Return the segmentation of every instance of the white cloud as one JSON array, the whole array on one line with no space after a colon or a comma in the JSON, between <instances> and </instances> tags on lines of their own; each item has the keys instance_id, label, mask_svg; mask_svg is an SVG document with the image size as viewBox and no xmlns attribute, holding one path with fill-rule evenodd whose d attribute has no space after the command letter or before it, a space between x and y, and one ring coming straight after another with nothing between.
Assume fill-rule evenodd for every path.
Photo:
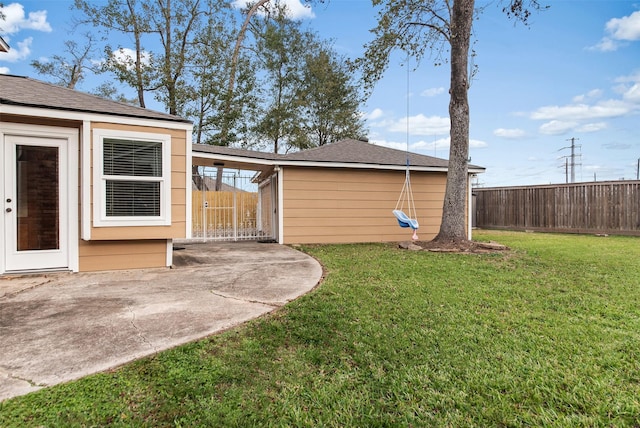
<instances>
[{"instance_id":1,"label":"white cloud","mask_svg":"<svg viewBox=\"0 0 640 428\"><path fill-rule=\"evenodd\" d=\"M289 19L295 19L293 20L310 19L315 18L315 15L309 5L306 5L300 2L300 0L280 0L275 2L273 6L280 4L284 5L287 9ZM237 8L245 8L249 4L255 3L255 0L234 0L233 5ZM268 7L273 5L267 4L267 8Z\"/></svg>"},{"instance_id":2,"label":"white cloud","mask_svg":"<svg viewBox=\"0 0 640 428\"><path fill-rule=\"evenodd\" d=\"M432 97L436 96L445 92L445 88L443 87L439 87L435 88L430 88L423 91L420 95L424 97Z\"/></svg>"},{"instance_id":3,"label":"white cloud","mask_svg":"<svg viewBox=\"0 0 640 428\"><path fill-rule=\"evenodd\" d=\"M450 145L450 137L448 136L432 141L426 141L422 140L415 142L409 144L409 151L415 153L442 158L448 158L448 152ZM407 148L407 143L405 142L388 141L381 139L370 139L369 142L373 144L395 149L405 151ZM483 148L489 146L485 141L470 139L469 144L469 148Z\"/></svg>"},{"instance_id":4,"label":"white cloud","mask_svg":"<svg viewBox=\"0 0 640 428\"><path fill-rule=\"evenodd\" d=\"M582 103L589 99L593 99L598 98L602 96L602 90L598 89L594 89L584 94L582 94L574 97L573 100L574 103Z\"/></svg>"},{"instance_id":5,"label":"white cloud","mask_svg":"<svg viewBox=\"0 0 640 428\"><path fill-rule=\"evenodd\" d=\"M112 52L112 58L115 62L120 64L125 65L130 69L133 69L135 62L136 54L135 50L128 48L120 48L117 50ZM142 52L141 61L143 65L149 65L150 61L150 54L146 52Z\"/></svg>"},{"instance_id":6,"label":"white cloud","mask_svg":"<svg viewBox=\"0 0 640 428\"><path fill-rule=\"evenodd\" d=\"M583 94L574 97L572 103L563 106L553 105L540 107L528 115L530 119L547 121L538 128L540 133L550 135L560 135L572 130L580 132L596 132L606 129L608 125L605 120L634 114L640 110L640 71L627 76L618 77L615 82L620 83L612 89L619 94L621 98L615 99L597 100L604 92L598 88Z\"/></svg>"},{"instance_id":7,"label":"white cloud","mask_svg":"<svg viewBox=\"0 0 640 428\"><path fill-rule=\"evenodd\" d=\"M636 83L628 89L623 95L623 99L630 102L636 103L640 103L640 83Z\"/></svg>"},{"instance_id":8,"label":"white cloud","mask_svg":"<svg viewBox=\"0 0 640 428\"><path fill-rule=\"evenodd\" d=\"M640 11L634 11L631 15L620 18L611 18L605 25L605 30L607 34L603 37L599 43L587 49L607 52L617 50L621 43L619 42L630 42L640 40Z\"/></svg>"},{"instance_id":9,"label":"white cloud","mask_svg":"<svg viewBox=\"0 0 640 428\"><path fill-rule=\"evenodd\" d=\"M640 39L640 11L634 11L631 15L620 18L614 18L607 22L605 27L612 37L618 40L635 41Z\"/></svg>"},{"instance_id":10,"label":"white cloud","mask_svg":"<svg viewBox=\"0 0 640 428\"><path fill-rule=\"evenodd\" d=\"M384 113L382 109L378 108L376 108L371 112L369 113L364 115L364 119L369 120L374 120L378 119L382 117Z\"/></svg>"},{"instance_id":11,"label":"white cloud","mask_svg":"<svg viewBox=\"0 0 640 428\"><path fill-rule=\"evenodd\" d=\"M0 74L10 74L10 69L7 67L0 67Z\"/></svg>"},{"instance_id":12,"label":"white cloud","mask_svg":"<svg viewBox=\"0 0 640 428\"><path fill-rule=\"evenodd\" d=\"M30 13L26 17L23 5L16 3L11 3L2 8L2 12L5 16L5 20L0 22L3 34L13 34L25 29L47 32L51 32L53 30L47 20L47 10L42 10Z\"/></svg>"},{"instance_id":13,"label":"white cloud","mask_svg":"<svg viewBox=\"0 0 640 428\"><path fill-rule=\"evenodd\" d=\"M432 116L428 117L421 114L409 117L408 120L409 124L408 131L410 135L422 135L424 136L449 134L450 122L448 117ZM388 130L392 132L407 132L407 117L388 123Z\"/></svg>"},{"instance_id":14,"label":"white cloud","mask_svg":"<svg viewBox=\"0 0 640 428\"><path fill-rule=\"evenodd\" d=\"M630 113L633 109L631 105L620 100L605 100L594 105L590 105L582 103L563 106L547 106L541 107L532 113L530 117L535 120L587 120L597 118L605 118L618 117Z\"/></svg>"},{"instance_id":15,"label":"white cloud","mask_svg":"<svg viewBox=\"0 0 640 428\"><path fill-rule=\"evenodd\" d=\"M494 129L493 133L495 136L508 139L519 139L525 136L525 131L521 129L516 128L512 129L499 128L495 130Z\"/></svg>"},{"instance_id":16,"label":"white cloud","mask_svg":"<svg viewBox=\"0 0 640 428\"><path fill-rule=\"evenodd\" d=\"M579 126L576 130L580 132L586 132L584 133L592 132L596 132L607 128L607 124L604 122L599 122L595 123L590 123Z\"/></svg>"},{"instance_id":17,"label":"white cloud","mask_svg":"<svg viewBox=\"0 0 640 428\"><path fill-rule=\"evenodd\" d=\"M469 143L469 147L472 148L483 148L488 147L488 144L485 142L481 140L470 139Z\"/></svg>"},{"instance_id":18,"label":"white cloud","mask_svg":"<svg viewBox=\"0 0 640 428\"><path fill-rule=\"evenodd\" d=\"M604 52L611 52L617 50L618 46L619 46L617 42L607 37L604 37L600 42L595 45L588 48L588 50L592 50Z\"/></svg>"},{"instance_id":19,"label":"white cloud","mask_svg":"<svg viewBox=\"0 0 640 428\"><path fill-rule=\"evenodd\" d=\"M633 74L626 76L621 76L616 78L614 82L621 83L640 83L640 70L636 70Z\"/></svg>"},{"instance_id":20,"label":"white cloud","mask_svg":"<svg viewBox=\"0 0 640 428\"><path fill-rule=\"evenodd\" d=\"M542 124L539 129L539 132L546 135L562 135L575 128L579 124L576 122L568 122L557 120L550 120L552 121Z\"/></svg>"},{"instance_id":21,"label":"white cloud","mask_svg":"<svg viewBox=\"0 0 640 428\"><path fill-rule=\"evenodd\" d=\"M11 45L9 52L4 53L0 53L0 60L11 62L15 62L23 60L29 56L31 52L31 46L34 38L29 37L21 42L17 42L15 45Z\"/></svg>"},{"instance_id":22,"label":"white cloud","mask_svg":"<svg viewBox=\"0 0 640 428\"><path fill-rule=\"evenodd\" d=\"M406 150L406 146L407 146L406 142L402 142L388 141L380 139L370 139L369 142L373 144L399 150Z\"/></svg>"},{"instance_id":23,"label":"white cloud","mask_svg":"<svg viewBox=\"0 0 640 428\"><path fill-rule=\"evenodd\" d=\"M448 150L450 143L450 137L445 137L429 142L423 140L410 144L410 150L423 153L434 156L437 154L437 151L444 150Z\"/></svg>"}]
</instances>

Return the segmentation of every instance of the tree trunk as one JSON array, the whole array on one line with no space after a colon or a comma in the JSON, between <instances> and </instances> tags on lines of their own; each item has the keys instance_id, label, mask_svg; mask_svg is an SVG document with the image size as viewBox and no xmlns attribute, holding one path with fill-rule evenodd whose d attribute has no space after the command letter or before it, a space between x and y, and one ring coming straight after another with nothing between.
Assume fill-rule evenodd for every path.
<instances>
[{"instance_id":1,"label":"tree trunk","mask_svg":"<svg viewBox=\"0 0 640 428\"><path fill-rule=\"evenodd\" d=\"M467 240L466 216L468 199L469 116L468 91L469 86L468 75L468 58L474 9L474 0L454 0L451 22L450 38L451 46L451 78L449 111L451 127L450 132L450 148L449 161L441 227L439 232L433 241L442 242L461 242Z\"/></svg>"}]
</instances>

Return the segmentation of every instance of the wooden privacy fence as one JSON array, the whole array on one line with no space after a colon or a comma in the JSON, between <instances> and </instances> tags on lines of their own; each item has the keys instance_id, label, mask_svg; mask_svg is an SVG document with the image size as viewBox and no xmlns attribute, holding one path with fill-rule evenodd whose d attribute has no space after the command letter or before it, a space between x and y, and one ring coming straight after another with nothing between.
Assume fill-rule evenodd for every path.
<instances>
[{"instance_id":1,"label":"wooden privacy fence","mask_svg":"<svg viewBox=\"0 0 640 428\"><path fill-rule=\"evenodd\" d=\"M609 234L640 235L640 181L616 181L532 186L487 188L474 188L476 211L476 226L481 228L581 233L604 233Z\"/></svg>"}]
</instances>

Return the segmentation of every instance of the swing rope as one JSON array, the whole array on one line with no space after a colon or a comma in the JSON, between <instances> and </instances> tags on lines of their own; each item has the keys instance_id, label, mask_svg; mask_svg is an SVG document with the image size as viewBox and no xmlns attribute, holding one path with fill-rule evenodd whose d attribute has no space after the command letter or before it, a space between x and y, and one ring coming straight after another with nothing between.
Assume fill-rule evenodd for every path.
<instances>
[{"instance_id":1,"label":"swing rope","mask_svg":"<svg viewBox=\"0 0 640 428\"><path fill-rule=\"evenodd\" d=\"M399 197L397 201L396 206L393 212L398 222L400 227L406 228L410 227L413 231L412 240L418 240L417 231L419 227L411 185L410 176L409 130L409 57L407 54L407 107L406 140L406 165L405 180ZM405 204L406 203L408 216L404 210Z\"/></svg>"}]
</instances>

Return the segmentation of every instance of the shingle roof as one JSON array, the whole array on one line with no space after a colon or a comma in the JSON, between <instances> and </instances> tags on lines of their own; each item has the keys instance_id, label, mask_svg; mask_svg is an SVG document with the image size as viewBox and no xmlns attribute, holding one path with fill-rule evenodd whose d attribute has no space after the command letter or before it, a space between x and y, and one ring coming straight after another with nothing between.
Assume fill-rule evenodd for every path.
<instances>
[{"instance_id":1,"label":"shingle roof","mask_svg":"<svg viewBox=\"0 0 640 428\"><path fill-rule=\"evenodd\" d=\"M76 112L104 114L117 116L178 122L191 123L188 120L172 115L101 98L93 95L47 83L26 77L0 74L0 104L5 104Z\"/></svg>"},{"instance_id":2,"label":"shingle roof","mask_svg":"<svg viewBox=\"0 0 640 428\"><path fill-rule=\"evenodd\" d=\"M350 139L346 139L335 143L311 149L289 154L285 156L287 160L296 160L318 162L333 162L363 164L406 166L408 156L410 165L414 166L435 167L440 167L445 168L449 166L447 160L390 148L373 144L359 140Z\"/></svg>"},{"instance_id":3,"label":"shingle roof","mask_svg":"<svg viewBox=\"0 0 640 428\"><path fill-rule=\"evenodd\" d=\"M198 144L193 144L193 152L199 152L231 156L237 156L252 159L268 160L285 163L290 162L310 162L319 163L371 165L382 166L406 166L408 154L410 165L416 167L439 168L448 168L448 160L380 146L359 140L346 139L335 143L315 148L288 154L277 154L217 146L213 146ZM485 168L469 164L470 169L483 169Z\"/></svg>"},{"instance_id":4,"label":"shingle roof","mask_svg":"<svg viewBox=\"0 0 640 428\"><path fill-rule=\"evenodd\" d=\"M236 156L245 158L267 160L279 160L284 158L284 155L245 149L232 148L224 146L219 146L204 144L193 144L192 148L193 152L207 153L230 156Z\"/></svg>"}]
</instances>

